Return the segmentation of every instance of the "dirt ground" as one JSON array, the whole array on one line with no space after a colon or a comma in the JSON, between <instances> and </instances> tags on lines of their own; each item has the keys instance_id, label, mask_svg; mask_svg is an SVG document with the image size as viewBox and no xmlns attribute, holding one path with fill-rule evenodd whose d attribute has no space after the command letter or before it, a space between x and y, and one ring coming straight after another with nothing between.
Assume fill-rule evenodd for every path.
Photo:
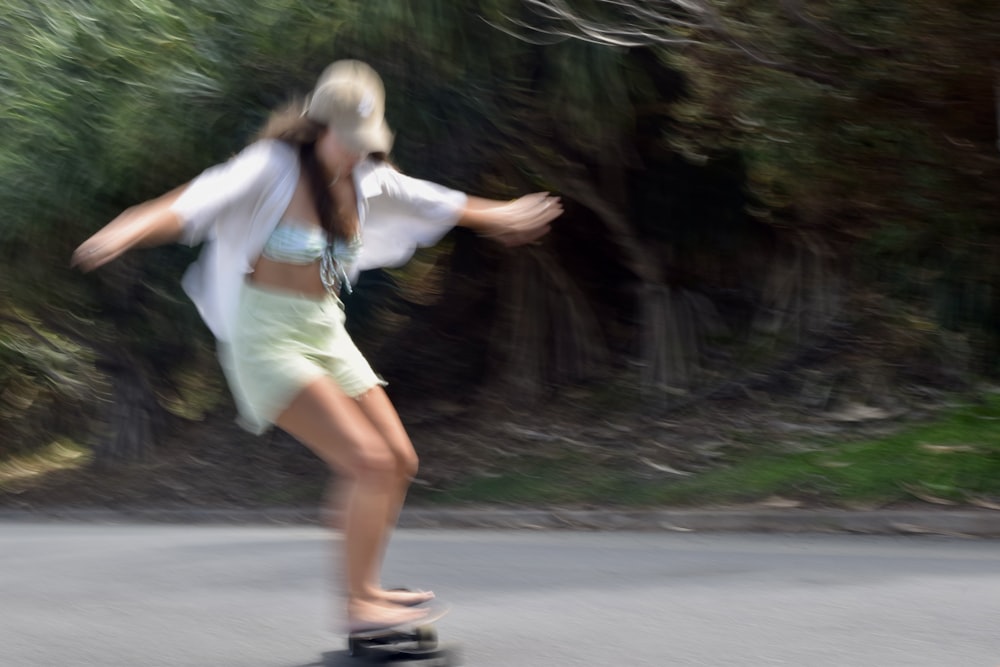
<instances>
[{"instance_id":1,"label":"dirt ground","mask_svg":"<svg viewBox=\"0 0 1000 667\"><path fill-rule=\"evenodd\" d=\"M934 413L941 400L925 392L881 401L880 405L843 400L818 407L807 386L799 385L793 393L741 386L712 399L659 403L639 397L611 402L594 387L564 391L556 398L525 402L480 397L466 401L405 401L398 408L421 457L421 470L410 502L417 504L433 501L435 494L461 481L511 469L523 461L570 456L594 466L611 466L632 471L639 477L698 474L752 449L765 447L770 451L795 451L822 437L848 439L885 434ZM0 506L9 509L51 507L217 508L306 507L320 503L330 477L320 461L290 437L276 430L256 438L234 425L231 414L221 414L208 421L179 423L162 437L151 461L112 469L79 468L53 471L24 481L0 493Z\"/></svg>"}]
</instances>

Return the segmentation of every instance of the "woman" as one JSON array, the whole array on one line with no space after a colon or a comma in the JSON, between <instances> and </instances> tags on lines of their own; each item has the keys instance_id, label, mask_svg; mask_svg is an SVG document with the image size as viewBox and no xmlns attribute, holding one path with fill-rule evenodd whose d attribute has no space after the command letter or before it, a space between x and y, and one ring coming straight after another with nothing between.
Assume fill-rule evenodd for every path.
<instances>
[{"instance_id":1,"label":"woman","mask_svg":"<svg viewBox=\"0 0 1000 667\"><path fill-rule=\"evenodd\" d=\"M128 210L82 244L73 255L73 264L86 271L96 269L133 247L176 241L205 244L200 257L184 275L183 285L218 340L219 354L244 427L258 434L275 424L309 447L341 477L334 509L344 533L344 568L349 632L418 622L428 611L417 606L434 596L429 592L385 590L379 581L384 551L419 460L381 381L344 331L344 310L338 296L362 270L403 264L418 246L432 245L456 224L512 245L534 241L546 233L550 222L562 212L559 200L541 192L508 203L472 197L439 185L405 176L383 161L394 139L384 119L384 89L378 74L359 61L338 61L326 69L305 104L274 114L256 142L224 164L210 168L184 187Z\"/></svg>"}]
</instances>

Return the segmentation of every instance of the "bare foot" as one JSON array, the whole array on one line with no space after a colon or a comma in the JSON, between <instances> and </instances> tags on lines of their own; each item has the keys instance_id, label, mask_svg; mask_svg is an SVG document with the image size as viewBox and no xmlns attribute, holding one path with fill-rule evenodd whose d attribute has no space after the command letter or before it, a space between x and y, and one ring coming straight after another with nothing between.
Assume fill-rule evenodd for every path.
<instances>
[{"instance_id":1,"label":"bare foot","mask_svg":"<svg viewBox=\"0 0 1000 667\"><path fill-rule=\"evenodd\" d=\"M380 601L406 607L416 606L434 599L434 593L429 591L409 590L382 590L377 593L377 596Z\"/></svg>"},{"instance_id":2,"label":"bare foot","mask_svg":"<svg viewBox=\"0 0 1000 667\"><path fill-rule=\"evenodd\" d=\"M429 613L427 609L405 608L395 604L386 604L379 602L372 602L355 600L348 603L348 632L357 632L384 629L416 622Z\"/></svg>"}]
</instances>

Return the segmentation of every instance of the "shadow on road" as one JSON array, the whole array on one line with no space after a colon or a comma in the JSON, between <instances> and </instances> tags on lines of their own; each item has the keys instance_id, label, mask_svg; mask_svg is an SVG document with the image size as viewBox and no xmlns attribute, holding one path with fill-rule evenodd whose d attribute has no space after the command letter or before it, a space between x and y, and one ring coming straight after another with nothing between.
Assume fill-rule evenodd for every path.
<instances>
[{"instance_id":1,"label":"shadow on road","mask_svg":"<svg viewBox=\"0 0 1000 667\"><path fill-rule=\"evenodd\" d=\"M323 653L319 661L302 665L297 665L293 667L356 667L360 664L377 664L416 665L423 667L443 667L448 666L453 667L461 663L460 654L452 644L446 650L446 654L427 659L411 659L391 658L387 656L381 659L375 658L352 658L346 650L327 652Z\"/></svg>"},{"instance_id":2,"label":"shadow on road","mask_svg":"<svg viewBox=\"0 0 1000 667\"><path fill-rule=\"evenodd\" d=\"M340 651L332 651L323 653L320 659L316 662L300 665L296 665L293 667L356 667L360 664L372 664L372 661L360 660L357 658L352 658L345 649ZM405 662L397 662L394 664L404 664Z\"/></svg>"},{"instance_id":3,"label":"shadow on road","mask_svg":"<svg viewBox=\"0 0 1000 667\"><path fill-rule=\"evenodd\" d=\"M351 658L346 651L335 651L323 653L318 661L305 664L290 666L293 667L345 667L349 665L355 665L358 663L352 663Z\"/></svg>"}]
</instances>

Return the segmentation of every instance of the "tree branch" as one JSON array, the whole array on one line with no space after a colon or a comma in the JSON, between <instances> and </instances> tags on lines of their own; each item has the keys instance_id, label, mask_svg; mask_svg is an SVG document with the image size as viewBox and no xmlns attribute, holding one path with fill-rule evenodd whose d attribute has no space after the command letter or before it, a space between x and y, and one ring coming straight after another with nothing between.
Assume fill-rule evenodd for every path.
<instances>
[{"instance_id":1,"label":"tree branch","mask_svg":"<svg viewBox=\"0 0 1000 667\"><path fill-rule=\"evenodd\" d=\"M793 22L814 32L821 44L832 51L841 55L860 55L868 53L885 53L886 49L879 47L871 47L855 44L839 33L832 30L807 14L801 0L780 0L781 7L784 12Z\"/></svg>"},{"instance_id":2,"label":"tree branch","mask_svg":"<svg viewBox=\"0 0 1000 667\"><path fill-rule=\"evenodd\" d=\"M841 86L840 80L830 74L789 62L775 54L770 54L735 34L729 29L724 18L712 4L704 0L663 0L659 3L642 2L638 0L596 0L624 16L619 22L588 20L563 0L524 0L525 4L543 19L566 26L562 28L531 26L523 21L512 22L521 29L611 46L624 47L683 45L709 45L712 41L695 35L713 38L717 44L733 49L754 64L827 86ZM827 46L839 52L848 49L858 49L808 17L799 8L797 0L782 0L786 11L822 35Z\"/></svg>"}]
</instances>

